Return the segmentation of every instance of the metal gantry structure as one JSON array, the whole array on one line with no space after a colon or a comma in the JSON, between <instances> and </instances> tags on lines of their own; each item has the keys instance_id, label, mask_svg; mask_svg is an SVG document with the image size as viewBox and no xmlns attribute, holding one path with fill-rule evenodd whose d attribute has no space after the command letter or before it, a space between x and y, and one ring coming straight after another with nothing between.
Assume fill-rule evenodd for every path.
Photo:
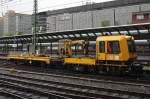
<instances>
[{"instance_id":1,"label":"metal gantry structure","mask_svg":"<svg viewBox=\"0 0 150 99\"><path fill-rule=\"evenodd\" d=\"M32 28L33 32L33 33L32 37L33 35L32 39L33 49L32 53L35 54L36 54L36 48L37 50L36 43L38 42L37 39L37 33L38 21L37 22L38 18L37 20L38 14L37 16L38 12L38 0L34 0L34 5L33 10L34 8L34 14L33 12L34 17L33 30Z\"/></svg>"}]
</instances>

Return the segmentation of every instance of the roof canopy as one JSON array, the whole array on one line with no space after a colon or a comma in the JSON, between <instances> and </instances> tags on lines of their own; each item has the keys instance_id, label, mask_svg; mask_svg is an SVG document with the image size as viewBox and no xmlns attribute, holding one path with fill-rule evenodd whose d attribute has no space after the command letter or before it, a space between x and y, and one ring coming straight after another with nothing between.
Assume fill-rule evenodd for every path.
<instances>
[{"instance_id":1,"label":"roof canopy","mask_svg":"<svg viewBox=\"0 0 150 99\"><path fill-rule=\"evenodd\" d=\"M116 26L102 27L92 28L84 29L72 30L59 32L45 33L40 33L36 35L38 42L40 43L55 42L61 39L84 39L95 40L97 36L106 35L132 35L137 40L150 40L150 23L146 23L144 24L140 24L126 25ZM23 43L31 43L32 41L32 35L24 35L22 36L5 37L0 38L0 44L6 44Z\"/></svg>"}]
</instances>

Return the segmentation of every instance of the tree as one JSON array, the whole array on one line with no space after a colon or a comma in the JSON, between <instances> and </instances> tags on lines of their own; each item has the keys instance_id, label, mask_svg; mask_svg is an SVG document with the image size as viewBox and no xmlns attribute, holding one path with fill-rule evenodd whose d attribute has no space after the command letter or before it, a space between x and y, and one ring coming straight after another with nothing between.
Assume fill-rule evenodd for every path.
<instances>
[{"instance_id":1,"label":"tree","mask_svg":"<svg viewBox=\"0 0 150 99\"><path fill-rule=\"evenodd\" d=\"M3 34L5 35L3 36L13 36L13 33L9 32L7 32Z\"/></svg>"},{"instance_id":2,"label":"tree","mask_svg":"<svg viewBox=\"0 0 150 99\"><path fill-rule=\"evenodd\" d=\"M102 27L109 26L110 26L110 21L106 20L105 20L101 22Z\"/></svg>"},{"instance_id":3,"label":"tree","mask_svg":"<svg viewBox=\"0 0 150 99\"><path fill-rule=\"evenodd\" d=\"M21 32L17 32L16 35L23 35L25 33Z\"/></svg>"}]
</instances>

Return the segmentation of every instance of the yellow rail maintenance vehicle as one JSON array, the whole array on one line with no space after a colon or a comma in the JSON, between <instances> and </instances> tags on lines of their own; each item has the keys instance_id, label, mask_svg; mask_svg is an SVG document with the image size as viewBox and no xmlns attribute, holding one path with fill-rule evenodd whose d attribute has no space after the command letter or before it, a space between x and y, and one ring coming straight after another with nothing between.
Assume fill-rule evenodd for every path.
<instances>
[{"instance_id":1,"label":"yellow rail maintenance vehicle","mask_svg":"<svg viewBox=\"0 0 150 99\"><path fill-rule=\"evenodd\" d=\"M81 46L79 51L84 53L80 56L79 57L73 56L73 53L69 54L69 56L64 59L64 63L67 64L73 65L73 67L77 70L82 70L86 68L86 69L91 70L95 70L101 72L121 73L126 73L124 72L131 73L141 73L142 71L142 66L139 64L134 63L134 61L136 58L136 52L134 42L134 38L131 36L120 35L116 36L101 36L97 37L95 46L95 57L90 57L89 53L87 56L87 54L90 49L88 49L90 44L85 40L84 42L80 43L76 42L76 44L74 44L75 41L71 41L73 42L73 44L69 43L71 45L68 45L69 51L69 52L73 52L73 48L78 46L78 49L80 45Z\"/></svg>"},{"instance_id":2,"label":"yellow rail maintenance vehicle","mask_svg":"<svg viewBox=\"0 0 150 99\"><path fill-rule=\"evenodd\" d=\"M35 55L21 56L9 56L8 55L7 60L14 61L22 61L30 63L32 62L43 63L50 65L54 65L65 66L65 67L80 71L85 71L83 70L91 71L111 73L126 73L141 74L143 70L143 68L141 65L134 62L137 56L136 57L136 52L135 48L134 39L132 36L120 35L115 35L111 36L105 35L107 36L100 36L94 41L88 41L87 39L77 40L71 40L67 39L63 40L60 40L57 48L55 51L57 50L58 54L57 57L52 55L43 55L39 56Z\"/></svg>"}]
</instances>

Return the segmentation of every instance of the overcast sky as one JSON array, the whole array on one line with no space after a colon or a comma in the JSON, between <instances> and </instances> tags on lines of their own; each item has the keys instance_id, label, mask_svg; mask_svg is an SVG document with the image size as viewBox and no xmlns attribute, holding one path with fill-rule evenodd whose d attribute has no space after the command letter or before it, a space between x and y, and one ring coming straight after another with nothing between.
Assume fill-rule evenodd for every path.
<instances>
[{"instance_id":1,"label":"overcast sky","mask_svg":"<svg viewBox=\"0 0 150 99\"><path fill-rule=\"evenodd\" d=\"M85 4L86 1L91 2L100 2L113 1L111 0L38 0L39 10L39 12L49 10L51 10L63 8L74 6L76 6L80 5ZM35 0L0 0L0 1L4 3L2 5L1 3L0 10L1 10L0 13L1 13L0 15L1 15L3 11L4 14L7 10L14 10L18 13L32 13L33 7L33 1ZM7 1L12 1L8 3L7 2Z\"/></svg>"}]
</instances>

